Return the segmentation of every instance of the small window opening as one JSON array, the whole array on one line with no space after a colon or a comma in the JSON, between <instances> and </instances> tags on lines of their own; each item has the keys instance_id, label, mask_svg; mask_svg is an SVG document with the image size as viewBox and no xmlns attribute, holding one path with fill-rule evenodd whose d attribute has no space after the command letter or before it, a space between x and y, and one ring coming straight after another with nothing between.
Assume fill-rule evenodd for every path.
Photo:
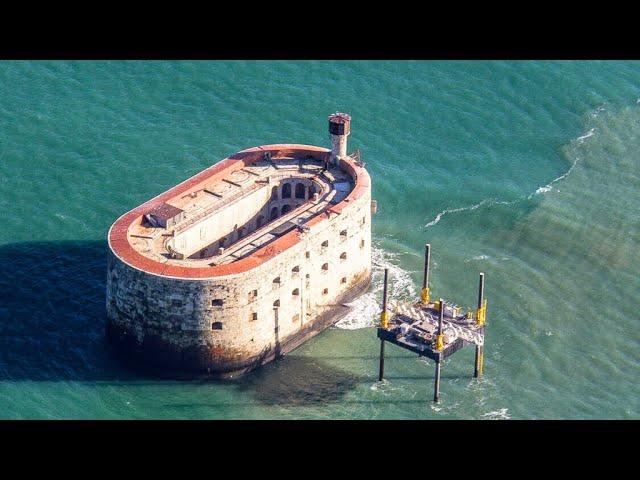
<instances>
[{"instance_id":1,"label":"small window opening","mask_svg":"<svg viewBox=\"0 0 640 480\"><path fill-rule=\"evenodd\" d=\"M274 300L273 306L276 307L280 307L280 301L279 299L275 301Z\"/></svg>"},{"instance_id":2,"label":"small window opening","mask_svg":"<svg viewBox=\"0 0 640 480\"><path fill-rule=\"evenodd\" d=\"M323 294L324 295L328 294L328 288L324 288L322 292Z\"/></svg>"},{"instance_id":3,"label":"small window opening","mask_svg":"<svg viewBox=\"0 0 640 480\"><path fill-rule=\"evenodd\" d=\"M256 312L252 312L250 316L250 320L252 321L256 321L258 317L258 314Z\"/></svg>"},{"instance_id":4,"label":"small window opening","mask_svg":"<svg viewBox=\"0 0 640 480\"><path fill-rule=\"evenodd\" d=\"M298 288L297 288L293 290L292 293L293 296L299 296L300 292Z\"/></svg>"},{"instance_id":5,"label":"small window opening","mask_svg":"<svg viewBox=\"0 0 640 480\"><path fill-rule=\"evenodd\" d=\"M282 188L282 197L283 199L287 198L291 198L291 184L289 183L285 183Z\"/></svg>"},{"instance_id":6,"label":"small window opening","mask_svg":"<svg viewBox=\"0 0 640 480\"><path fill-rule=\"evenodd\" d=\"M223 326L222 322L213 322L212 325L212 330L222 330Z\"/></svg>"},{"instance_id":7,"label":"small window opening","mask_svg":"<svg viewBox=\"0 0 640 480\"><path fill-rule=\"evenodd\" d=\"M347 258L347 254L348 253L344 252L340 255L340 259L342 260L346 260Z\"/></svg>"},{"instance_id":8,"label":"small window opening","mask_svg":"<svg viewBox=\"0 0 640 480\"><path fill-rule=\"evenodd\" d=\"M211 305L214 306L218 307L223 306L223 302L224 303L222 299L214 299L211 301Z\"/></svg>"},{"instance_id":9,"label":"small window opening","mask_svg":"<svg viewBox=\"0 0 640 480\"><path fill-rule=\"evenodd\" d=\"M347 277L343 277L342 276L341 281L340 283L342 284L346 284L347 282Z\"/></svg>"}]
</instances>

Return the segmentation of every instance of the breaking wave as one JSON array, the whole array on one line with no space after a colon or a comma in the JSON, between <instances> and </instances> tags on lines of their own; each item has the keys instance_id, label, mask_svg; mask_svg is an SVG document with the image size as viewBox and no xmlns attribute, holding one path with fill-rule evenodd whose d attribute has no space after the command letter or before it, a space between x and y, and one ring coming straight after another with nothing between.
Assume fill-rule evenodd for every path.
<instances>
[{"instance_id":1,"label":"breaking wave","mask_svg":"<svg viewBox=\"0 0 640 480\"><path fill-rule=\"evenodd\" d=\"M508 409L506 408L501 408L501 409L483 414L482 417L487 419L494 420L507 420L512 418L508 415Z\"/></svg>"},{"instance_id":2,"label":"breaking wave","mask_svg":"<svg viewBox=\"0 0 640 480\"><path fill-rule=\"evenodd\" d=\"M374 245L372 251L372 284L369 291L347 305L351 307L352 311L334 325L341 329L354 330L373 326L376 324L381 311L381 306L384 276L383 270L389 268L389 300L397 300L417 297L417 291L409 272L398 266L397 254L386 251Z\"/></svg>"},{"instance_id":3,"label":"breaking wave","mask_svg":"<svg viewBox=\"0 0 640 480\"><path fill-rule=\"evenodd\" d=\"M534 196L544 194L552 190L553 185L567 177L573 171L579 160L577 157L572 163L566 172L550 181L548 184L539 187L531 193L527 195L511 201L506 201L489 198L483 200L473 205L443 210L437 214L435 218L426 224L423 228L428 228L437 224L446 215L452 213L456 213L475 210L483 206L502 205L512 205L523 201L532 199ZM581 143L586 139L595 135L595 128L591 128L587 133L576 138L574 141Z\"/></svg>"}]
</instances>

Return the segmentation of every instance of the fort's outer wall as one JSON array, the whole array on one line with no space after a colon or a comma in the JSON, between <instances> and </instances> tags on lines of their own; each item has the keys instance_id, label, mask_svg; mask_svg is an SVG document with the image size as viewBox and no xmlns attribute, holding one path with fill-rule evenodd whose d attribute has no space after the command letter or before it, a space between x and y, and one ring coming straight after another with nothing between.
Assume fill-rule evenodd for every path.
<instances>
[{"instance_id":1,"label":"fort's outer wall","mask_svg":"<svg viewBox=\"0 0 640 480\"><path fill-rule=\"evenodd\" d=\"M371 193L368 185L365 191L336 214L312 224L309 231L301 236L299 242L252 269L242 273L205 279L181 279L150 274L129 266L109 252L107 287L107 334L112 343L139 364L170 376L185 374L208 374L219 377L228 377L253 368L291 350L335 321L349 310L340 304L358 296L368 287L371 275ZM212 329L214 322L221 322L222 329ZM294 266L299 266L299 272L292 272ZM321 246L324 241L329 241L328 247ZM280 284L272 281L280 276ZM339 258L345 252L347 260ZM328 271L322 268L328 263ZM346 238L340 234L344 229Z\"/></svg>"}]
</instances>

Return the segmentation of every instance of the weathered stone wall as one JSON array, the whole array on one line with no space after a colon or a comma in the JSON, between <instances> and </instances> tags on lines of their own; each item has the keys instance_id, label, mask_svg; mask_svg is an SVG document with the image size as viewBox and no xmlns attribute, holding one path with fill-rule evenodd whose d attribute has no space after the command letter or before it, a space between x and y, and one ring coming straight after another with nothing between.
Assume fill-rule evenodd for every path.
<instances>
[{"instance_id":1,"label":"weathered stone wall","mask_svg":"<svg viewBox=\"0 0 640 480\"><path fill-rule=\"evenodd\" d=\"M329 218L310 227L298 243L248 272L209 279L181 279L149 274L127 265L110 252L108 267L107 292L108 335L125 350L149 365L160 369L207 373L225 376L251 368L289 350L319 331L345 309L339 304L360 293L369 283L371 272L371 200L370 189L337 214L331 212Z\"/></svg>"}]
</instances>

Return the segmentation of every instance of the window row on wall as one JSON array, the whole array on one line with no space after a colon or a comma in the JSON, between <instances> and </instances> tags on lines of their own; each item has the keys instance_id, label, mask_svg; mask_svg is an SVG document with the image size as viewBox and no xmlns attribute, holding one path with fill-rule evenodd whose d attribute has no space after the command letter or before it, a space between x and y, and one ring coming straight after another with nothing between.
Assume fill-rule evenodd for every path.
<instances>
[{"instance_id":1,"label":"window row on wall","mask_svg":"<svg viewBox=\"0 0 640 480\"><path fill-rule=\"evenodd\" d=\"M222 322L212 322L212 330L221 330L223 326ZM249 317L249 321L256 321L259 317L257 312L250 312ZM292 291L291 295L292 299L296 299L300 294L299 288L297 288ZM273 308L276 309L281 307L281 303L280 299L276 299L273 303ZM340 281L341 288L345 287L347 283L347 277L343 276ZM300 313L293 314L292 321L295 322L300 321ZM323 296L329 294L329 288L325 287L321 290Z\"/></svg>"},{"instance_id":2,"label":"window row on wall","mask_svg":"<svg viewBox=\"0 0 640 480\"><path fill-rule=\"evenodd\" d=\"M272 281L272 290L279 289L282 284L281 276L277 276ZM258 289L253 289L248 292L248 298L249 302L253 302L258 296ZM297 265L291 268L291 277L296 278L300 273L300 266ZM211 306L216 307L222 307L225 302L221 299L213 299L211 302ZM325 274L329 271L329 263L327 262L321 265L320 273ZM340 262L344 262L349 258L346 251L339 255ZM364 239L361 240L360 248L364 248ZM309 273L306 278L310 278ZM323 244L327 243L328 244L326 240Z\"/></svg>"},{"instance_id":3,"label":"window row on wall","mask_svg":"<svg viewBox=\"0 0 640 480\"><path fill-rule=\"evenodd\" d=\"M292 299L296 299L300 294L299 288L295 288L291 293ZM258 315L257 312L251 312L249 316L249 321L254 321L258 319ZM275 309L281 307L280 299L276 299L273 303L273 308ZM329 288L326 287L321 290L322 295L329 295ZM347 284L347 276L341 278L340 283L343 286ZM299 313L297 313L292 317L293 321L299 321L300 317Z\"/></svg>"}]
</instances>

